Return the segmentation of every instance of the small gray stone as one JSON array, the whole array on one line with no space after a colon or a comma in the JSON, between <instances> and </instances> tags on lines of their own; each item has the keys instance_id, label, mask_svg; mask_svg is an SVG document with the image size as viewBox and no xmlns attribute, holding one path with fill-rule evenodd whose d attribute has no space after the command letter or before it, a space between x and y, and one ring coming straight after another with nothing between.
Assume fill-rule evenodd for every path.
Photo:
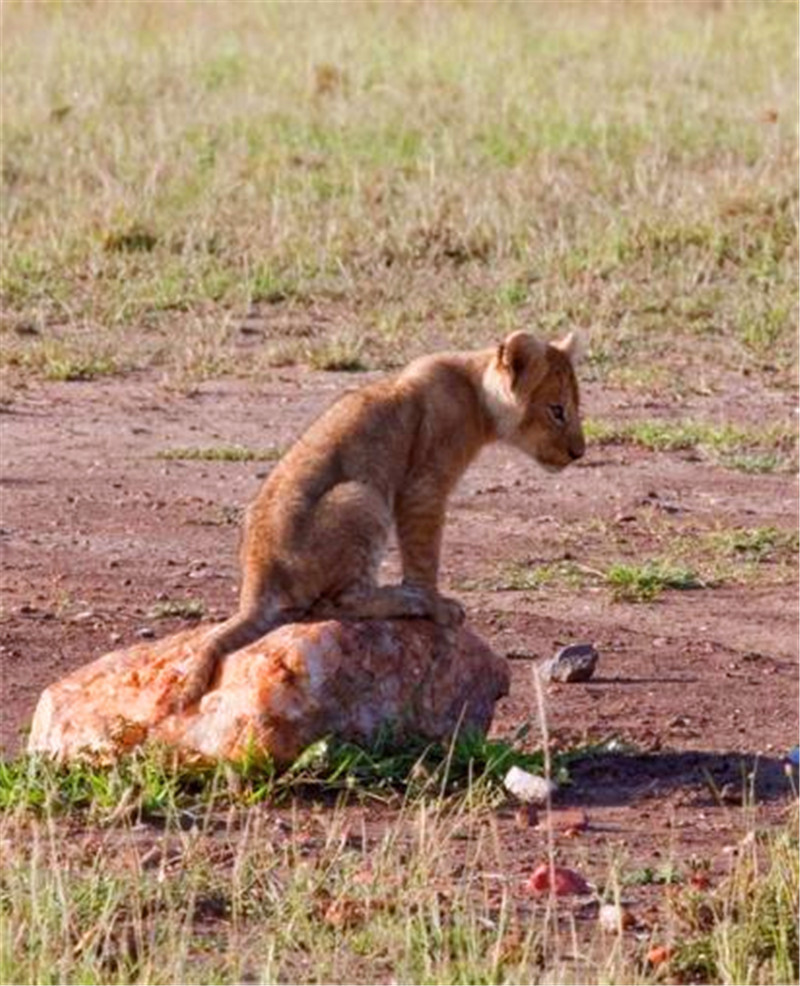
<instances>
[{"instance_id":1,"label":"small gray stone","mask_svg":"<svg viewBox=\"0 0 800 986\"><path fill-rule=\"evenodd\" d=\"M539 670L543 680L561 682L579 682L589 680L593 675L598 659L598 653L592 644L586 643L580 643L566 646L560 649L553 658L545 662Z\"/></svg>"}]
</instances>

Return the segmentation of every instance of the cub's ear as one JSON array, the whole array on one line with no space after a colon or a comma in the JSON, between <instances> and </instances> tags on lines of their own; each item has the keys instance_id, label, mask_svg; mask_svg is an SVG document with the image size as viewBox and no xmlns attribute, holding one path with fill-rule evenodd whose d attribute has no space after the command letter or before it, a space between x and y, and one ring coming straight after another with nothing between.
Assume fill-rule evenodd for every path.
<instances>
[{"instance_id":1,"label":"cub's ear","mask_svg":"<svg viewBox=\"0 0 800 986\"><path fill-rule=\"evenodd\" d=\"M569 359L573 366L577 366L584 356L584 344L579 332L573 331L561 340L551 343L554 347L562 351Z\"/></svg>"},{"instance_id":2,"label":"cub's ear","mask_svg":"<svg viewBox=\"0 0 800 986\"><path fill-rule=\"evenodd\" d=\"M528 333L518 331L508 336L498 347L496 357L498 366L507 376L512 389L516 389L525 377L529 377L531 386L546 372L546 345Z\"/></svg>"}]
</instances>

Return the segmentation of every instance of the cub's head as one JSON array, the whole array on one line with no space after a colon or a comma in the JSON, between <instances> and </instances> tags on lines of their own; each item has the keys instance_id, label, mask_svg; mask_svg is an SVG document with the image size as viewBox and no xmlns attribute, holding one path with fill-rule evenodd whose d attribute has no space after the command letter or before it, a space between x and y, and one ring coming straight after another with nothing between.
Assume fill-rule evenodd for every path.
<instances>
[{"instance_id":1,"label":"cub's head","mask_svg":"<svg viewBox=\"0 0 800 986\"><path fill-rule=\"evenodd\" d=\"M578 340L573 333L557 343L544 343L527 333L515 332L499 345L483 376L484 393L488 410L494 420L499 438L519 448L552 472L562 469L583 455L585 450L579 407L579 391L574 369L578 354Z\"/></svg>"}]
</instances>

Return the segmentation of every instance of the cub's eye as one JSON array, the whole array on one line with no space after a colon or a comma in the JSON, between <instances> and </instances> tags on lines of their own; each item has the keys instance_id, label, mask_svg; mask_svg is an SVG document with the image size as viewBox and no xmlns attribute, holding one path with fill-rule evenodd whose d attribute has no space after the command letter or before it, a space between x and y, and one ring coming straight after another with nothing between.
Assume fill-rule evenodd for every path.
<instances>
[{"instance_id":1,"label":"cub's eye","mask_svg":"<svg viewBox=\"0 0 800 986\"><path fill-rule=\"evenodd\" d=\"M549 404L548 407L549 412L552 417L557 423L562 424L566 421L566 416L564 406L560 404Z\"/></svg>"}]
</instances>

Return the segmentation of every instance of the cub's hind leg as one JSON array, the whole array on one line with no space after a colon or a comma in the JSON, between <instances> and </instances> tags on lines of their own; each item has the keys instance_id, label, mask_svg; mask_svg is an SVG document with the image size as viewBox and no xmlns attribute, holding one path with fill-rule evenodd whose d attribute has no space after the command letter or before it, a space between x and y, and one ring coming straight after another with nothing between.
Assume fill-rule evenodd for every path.
<instances>
[{"instance_id":1,"label":"cub's hind leg","mask_svg":"<svg viewBox=\"0 0 800 986\"><path fill-rule=\"evenodd\" d=\"M439 622L450 622L450 613L444 611L439 595L429 585L407 583L383 586L377 585L377 574L393 519L389 506L379 491L364 483L348 482L335 487L323 498L315 515L314 536L305 547L310 557L316 557L325 566L327 581L312 608L311 615L321 618L384 619L403 617L426 617Z\"/></svg>"},{"instance_id":2,"label":"cub's hind leg","mask_svg":"<svg viewBox=\"0 0 800 986\"><path fill-rule=\"evenodd\" d=\"M366 583L352 586L346 591L333 598L320 600L312 609L312 616L320 618L367 619L386 619L410 617L427 618L435 620L439 614L437 597L423 587L400 584L380 586Z\"/></svg>"}]
</instances>

